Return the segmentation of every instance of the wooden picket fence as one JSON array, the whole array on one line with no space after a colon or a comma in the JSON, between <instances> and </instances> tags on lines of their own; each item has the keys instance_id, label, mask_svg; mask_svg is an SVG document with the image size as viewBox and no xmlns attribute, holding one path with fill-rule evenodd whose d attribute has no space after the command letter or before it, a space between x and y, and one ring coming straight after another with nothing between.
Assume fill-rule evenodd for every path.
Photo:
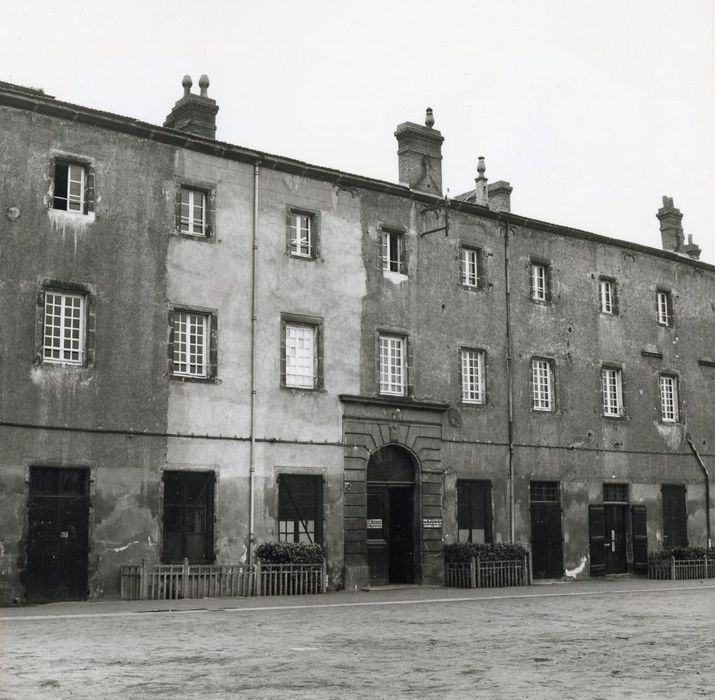
<instances>
[{"instance_id":1,"label":"wooden picket fence","mask_svg":"<svg viewBox=\"0 0 715 700\"><path fill-rule=\"evenodd\" d=\"M706 578L715 578L715 559L705 556L701 559L689 560L676 560L673 556L669 559L657 560L650 560L648 564L648 578L656 580L686 580Z\"/></svg>"},{"instance_id":2,"label":"wooden picket fence","mask_svg":"<svg viewBox=\"0 0 715 700\"><path fill-rule=\"evenodd\" d=\"M467 561L445 563L445 583L446 587L471 588L489 588L531 585L531 573L528 553L521 560L482 561L478 556Z\"/></svg>"},{"instance_id":3,"label":"wooden picket fence","mask_svg":"<svg viewBox=\"0 0 715 700\"><path fill-rule=\"evenodd\" d=\"M259 561L254 565L192 565L186 558L182 564L172 564L148 566L144 560L142 564L120 565L121 598L127 600L169 600L185 598L233 597L314 594L326 592L327 583L325 559L321 563L302 564L263 564Z\"/></svg>"}]
</instances>

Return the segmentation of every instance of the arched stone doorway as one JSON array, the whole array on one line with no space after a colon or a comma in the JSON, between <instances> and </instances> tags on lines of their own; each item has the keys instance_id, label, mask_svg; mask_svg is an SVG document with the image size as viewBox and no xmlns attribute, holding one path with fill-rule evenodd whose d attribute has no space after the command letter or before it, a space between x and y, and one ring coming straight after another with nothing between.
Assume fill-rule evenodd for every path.
<instances>
[{"instance_id":1,"label":"arched stone doorway","mask_svg":"<svg viewBox=\"0 0 715 700\"><path fill-rule=\"evenodd\" d=\"M388 445L371 454L367 467L367 535L368 563L370 583L376 585L405 583L410 584L416 581L418 563L418 520L416 490L417 461L408 450L396 445Z\"/></svg>"}]
</instances>

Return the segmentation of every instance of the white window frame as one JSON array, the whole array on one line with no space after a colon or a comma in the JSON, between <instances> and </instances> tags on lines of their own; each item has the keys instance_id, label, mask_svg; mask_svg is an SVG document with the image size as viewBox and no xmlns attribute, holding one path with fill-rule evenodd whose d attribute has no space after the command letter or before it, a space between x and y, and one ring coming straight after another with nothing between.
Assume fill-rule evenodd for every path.
<instances>
[{"instance_id":1,"label":"white window frame","mask_svg":"<svg viewBox=\"0 0 715 700\"><path fill-rule=\"evenodd\" d=\"M659 325L670 326L672 321L671 314L672 298L670 292L663 290L657 290L656 293L657 319Z\"/></svg>"},{"instance_id":2,"label":"white window frame","mask_svg":"<svg viewBox=\"0 0 715 700\"><path fill-rule=\"evenodd\" d=\"M679 422L679 395L678 378L673 375L661 374L659 377L659 388L661 408L661 418L663 422L670 423L675 423Z\"/></svg>"},{"instance_id":3,"label":"white window frame","mask_svg":"<svg viewBox=\"0 0 715 700\"><path fill-rule=\"evenodd\" d=\"M615 283L613 280L600 278L599 283L600 309L603 314L615 315L616 306L615 301Z\"/></svg>"},{"instance_id":4,"label":"white window frame","mask_svg":"<svg viewBox=\"0 0 715 700\"><path fill-rule=\"evenodd\" d=\"M381 242L382 260L382 267L383 271L400 273L404 274L405 270L404 232L383 229Z\"/></svg>"},{"instance_id":5,"label":"white window frame","mask_svg":"<svg viewBox=\"0 0 715 700\"><path fill-rule=\"evenodd\" d=\"M315 216L309 213L291 210L289 213L289 252L291 256L307 258L315 258L315 240L314 242Z\"/></svg>"},{"instance_id":6,"label":"white window frame","mask_svg":"<svg viewBox=\"0 0 715 700\"><path fill-rule=\"evenodd\" d=\"M387 334L379 334L379 382L380 394L387 395L404 396L407 384L406 379L406 353L407 339L403 336Z\"/></svg>"},{"instance_id":7,"label":"white window frame","mask_svg":"<svg viewBox=\"0 0 715 700\"><path fill-rule=\"evenodd\" d=\"M533 411L548 412L554 411L554 380L553 361L545 358L532 358L531 363L532 395L532 407Z\"/></svg>"},{"instance_id":8,"label":"white window frame","mask_svg":"<svg viewBox=\"0 0 715 700\"><path fill-rule=\"evenodd\" d=\"M531 266L531 296L532 300L537 301L544 302L548 301L549 269L548 264L532 261Z\"/></svg>"},{"instance_id":9,"label":"white window frame","mask_svg":"<svg viewBox=\"0 0 715 700\"><path fill-rule=\"evenodd\" d=\"M45 363L81 366L85 363L86 351L86 306L87 298L85 294L70 292L54 289L45 289L44 294L43 325L43 341L42 356Z\"/></svg>"},{"instance_id":10,"label":"white window frame","mask_svg":"<svg viewBox=\"0 0 715 700\"><path fill-rule=\"evenodd\" d=\"M179 230L182 234L199 237L206 237L207 229L207 210L208 198L205 191L181 185L180 193ZM186 193L188 201L184 203L184 196ZM197 197L199 201L197 205Z\"/></svg>"},{"instance_id":11,"label":"white window frame","mask_svg":"<svg viewBox=\"0 0 715 700\"><path fill-rule=\"evenodd\" d=\"M462 390L461 399L462 403L481 405L486 402L485 381L485 351L471 348L462 348L460 352L461 366L461 380Z\"/></svg>"},{"instance_id":12,"label":"white window frame","mask_svg":"<svg viewBox=\"0 0 715 700\"><path fill-rule=\"evenodd\" d=\"M87 178L86 166L80 163L58 159L55 163L53 177L54 177L53 208L64 211L83 214L85 209L85 193ZM60 167L67 167L67 186L63 195L59 195L57 191L57 169ZM55 200L61 200L67 203L64 209L54 206ZM72 192L72 185L79 185L79 194ZM79 177L72 177L74 171Z\"/></svg>"},{"instance_id":13,"label":"white window frame","mask_svg":"<svg viewBox=\"0 0 715 700\"><path fill-rule=\"evenodd\" d=\"M480 284L479 272L480 250L476 248L461 247L461 284L468 287L474 288L478 288Z\"/></svg>"},{"instance_id":14,"label":"white window frame","mask_svg":"<svg viewBox=\"0 0 715 700\"><path fill-rule=\"evenodd\" d=\"M290 322L286 322L284 343L285 351L285 386L289 388L308 389L315 389L318 375L317 360L317 328L312 325Z\"/></svg>"},{"instance_id":15,"label":"white window frame","mask_svg":"<svg viewBox=\"0 0 715 700\"><path fill-rule=\"evenodd\" d=\"M601 371L602 379L602 405L603 415L607 417L622 417L623 413L622 371L620 368L607 367L603 367Z\"/></svg>"},{"instance_id":16,"label":"white window frame","mask_svg":"<svg viewBox=\"0 0 715 700\"><path fill-rule=\"evenodd\" d=\"M209 377L210 369L211 329L211 313L180 309L174 309L173 326L173 342L172 346L173 368L172 374L179 377L184 377L205 379Z\"/></svg>"}]
</instances>

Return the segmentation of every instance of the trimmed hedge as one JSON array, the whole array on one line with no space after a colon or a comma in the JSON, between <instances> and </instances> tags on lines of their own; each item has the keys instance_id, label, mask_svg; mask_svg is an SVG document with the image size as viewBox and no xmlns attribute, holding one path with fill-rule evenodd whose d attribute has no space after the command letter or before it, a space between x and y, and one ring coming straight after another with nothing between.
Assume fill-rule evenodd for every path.
<instances>
[{"instance_id":1,"label":"trimmed hedge","mask_svg":"<svg viewBox=\"0 0 715 700\"><path fill-rule=\"evenodd\" d=\"M697 547L673 547L675 548L665 549L659 552L651 553L649 557L649 561L658 561L674 559L680 561L701 560L706 556L715 559L715 548Z\"/></svg>"},{"instance_id":2,"label":"trimmed hedge","mask_svg":"<svg viewBox=\"0 0 715 700\"><path fill-rule=\"evenodd\" d=\"M263 563L280 564L284 564L293 563L297 564L306 563L321 563L324 556L324 549L322 545L318 544L292 543L280 542L267 542L259 545L256 549L256 555Z\"/></svg>"},{"instance_id":3,"label":"trimmed hedge","mask_svg":"<svg viewBox=\"0 0 715 700\"><path fill-rule=\"evenodd\" d=\"M453 544L447 544L443 546L444 555L447 562L462 562L469 561L474 557L478 557L483 561L510 561L521 560L528 552L525 546L519 543L504 543L490 544L468 543L457 543Z\"/></svg>"}]
</instances>

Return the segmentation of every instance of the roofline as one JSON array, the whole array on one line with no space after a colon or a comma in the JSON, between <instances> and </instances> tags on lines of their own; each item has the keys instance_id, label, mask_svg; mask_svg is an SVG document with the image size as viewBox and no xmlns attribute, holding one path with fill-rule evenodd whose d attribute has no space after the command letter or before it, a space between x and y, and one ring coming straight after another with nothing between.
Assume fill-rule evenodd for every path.
<instances>
[{"instance_id":1,"label":"roofline","mask_svg":"<svg viewBox=\"0 0 715 700\"><path fill-rule=\"evenodd\" d=\"M339 187L356 187L419 201L434 206L442 197L413 190L406 186L337 170L224 142L145 122L137 119L61 101L40 91L0 81L0 106L6 106L80 123L87 124L235 161L260 165L267 168L333 183ZM455 199L447 199L450 209L477 214L487 218L563 236L576 238L627 249L708 270L715 271L715 265L694 259L672 252L519 215L509 212L491 210L485 206Z\"/></svg>"}]
</instances>

